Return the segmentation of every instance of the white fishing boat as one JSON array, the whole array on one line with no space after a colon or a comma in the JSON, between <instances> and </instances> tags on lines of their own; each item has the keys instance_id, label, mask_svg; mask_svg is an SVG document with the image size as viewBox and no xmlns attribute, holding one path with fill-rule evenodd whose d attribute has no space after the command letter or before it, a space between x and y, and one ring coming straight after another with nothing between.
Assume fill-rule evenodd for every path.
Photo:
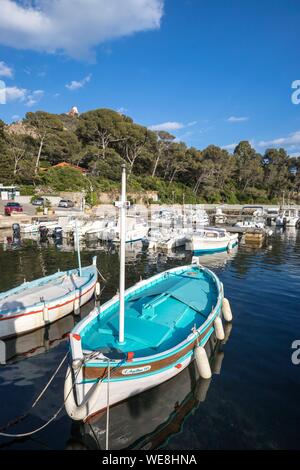
<instances>
[{"instance_id":1,"label":"white fishing boat","mask_svg":"<svg viewBox=\"0 0 300 470\"><path fill-rule=\"evenodd\" d=\"M138 217L126 215L126 224L128 228L125 235L125 243L134 243L132 242L143 240L147 234L149 229L148 224L142 219ZM109 241L118 244L120 243L120 221L116 221L112 226L108 226L99 236L100 240Z\"/></svg>"},{"instance_id":2,"label":"white fishing boat","mask_svg":"<svg viewBox=\"0 0 300 470\"><path fill-rule=\"evenodd\" d=\"M79 244L79 236L77 238L78 269L74 269L62 272L58 271L57 273L28 282L24 281L24 283L15 288L9 290L0 294L0 338L6 338L29 332L48 325L73 312L79 313L80 307L89 301L94 294L95 290L99 293L99 283L97 282L98 270L96 265L97 257L94 255L92 265L82 268L81 263Z\"/></svg>"},{"instance_id":3,"label":"white fishing boat","mask_svg":"<svg viewBox=\"0 0 300 470\"><path fill-rule=\"evenodd\" d=\"M229 251L233 248L238 244L238 234L234 234L228 233L225 229L215 228L205 228L194 233L187 237L185 247L187 251L191 251L195 254L209 253L213 253L223 251Z\"/></svg>"},{"instance_id":4,"label":"white fishing boat","mask_svg":"<svg viewBox=\"0 0 300 470\"><path fill-rule=\"evenodd\" d=\"M216 207L215 212L213 216L213 219L215 224L223 224L227 221L227 217L223 212L221 207Z\"/></svg>"},{"instance_id":5,"label":"white fishing boat","mask_svg":"<svg viewBox=\"0 0 300 470\"><path fill-rule=\"evenodd\" d=\"M268 226L275 226L276 224L276 219L278 216L280 212L280 208L278 207L269 207L271 208L267 208L266 217L266 222Z\"/></svg>"},{"instance_id":6,"label":"white fishing boat","mask_svg":"<svg viewBox=\"0 0 300 470\"><path fill-rule=\"evenodd\" d=\"M237 227L247 229L251 228L262 229L265 227L265 223L263 218L262 217L254 216L248 216L250 217L245 216L234 224L234 227Z\"/></svg>"},{"instance_id":7,"label":"white fishing boat","mask_svg":"<svg viewBox=\"0 0 300 470\"><path fill-rule=\"evenodd\" d=\"M210 221L207 212L203 209L196 209L192 217L192 223L197 227L208 226Z\"/></svg>"},{"instance_id":8,"label":"white fishing boat","mask_svg":"<svg viewBox=\"0 0 300 470\"><path fill-rule=\"evenodd\" d=\"M188 234L191 233L191 230L181 228L179 229L173 229L167 233L163 238L163 236L159 239L157 241L155 245L155 249L161 250L163 251L167 251L180 247L185 246Z\"/></svg>"},{"instance_id":9,"label":"white fishing boat","mask_svg":"<svg viewBox=\"0 0 300 470\"><path fill-rule=\"evenodd\" d=\"M115 222L114 219L109 220L105 218L101 218L86 224L83 228L83 235L88 236L97 236L98 238L102 231L108 228L113 226Z\"/></svg>"},{"instance_id":10,"label":"white fishing boat","mask_svg":"<svg viewBox=\"0 0 300 470\"><path fill-rule=\"evenodd\" d=\"M91 299L94 294L97 278L96 257L93 257L93 265L79 269L75 269L57 273L30 282L26 282L15 288L0 294L0 337L4 338L17 335L37 329L57 320L79 308Z\"/></svg>"},{"instance_id":11,"label":"white fishing boat","mask_svg":"<svg viewBox=\"0 0 300 470\"><path fill-rule=\"evenodd\" d=\"M223 340L225 335L221 318L221 311L226 320L231 321L232 317L228 300L224 298L223 286L214 273L198 264L177 267L161 273L140 282L125 291L125 243L126 221L126 166L122 166L122 187L121 198L118 204L120 211L120 278L119 293L103 305L95 309L83 320L77 324L70 334L71 355L72 359L65 378L64 401L68 415L75 420L86 420L97 412L162 383L180 373L195 359L201 377L210 378L212 374L205 346L214 332L218 340Z\"/></svg>"},{"instance_id":12,"label":"white fishing boat","mask_svg":"<svg viewBox=\"0 0 300 470\"><path fill-rule=\"evenodd\" d=\"M276 218L275 223L276 226L280 226L280 227L284 226L291 227L296 227L298 224L300 219L299 218L298 211L295 209L285 209L280 212Z\"/></svg>"},{"instance_id":13,"label":"white fishing boat","mask_svg":"<svg viewBox=\"0 0 300 470\"><path fill-rule=\"evenodd\" d=\"M56 226L58 226L58 221L47 221L43 222L35 222L31 224L20 224L20 229L21 233L25 235L28 234L38 234L40 230L41 227L44 227L48 229L49 233L52 233Z\"/></svg>"}]
</instances>

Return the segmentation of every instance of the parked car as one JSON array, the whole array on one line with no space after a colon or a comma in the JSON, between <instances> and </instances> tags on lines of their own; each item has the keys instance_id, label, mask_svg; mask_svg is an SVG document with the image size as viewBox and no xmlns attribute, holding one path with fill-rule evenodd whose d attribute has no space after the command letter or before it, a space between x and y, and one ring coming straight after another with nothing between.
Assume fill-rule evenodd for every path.
<instances>
[{"instance_id":1,"label":"parked car","mask_svg":"<svg viewBox=\"0 0 300 470\"><path fill-rule=\"evenodd\" d=\"M33 199L31 203L32 205L39 206L43 206L45 203L45 199L42 197L38 197L34 199Z\"/></svg>"},{"instance_id":2,"label":"parked car","mask_svg":"<svg viewBox=\"0 0 300 470\"><path fill-rule=\"evenodd\" d=\"M6 215L8 216L12 214L12 212L23 212L23 208L22 207L19 203L15 202L8 202L5 206L4 210Z\"/></svg>"},{"instance_id":3,"label":"parked car","mask_svg":"<svg viewBox=\"0 0 300 470\"><path fill-rule=\"evenodd\" d=\"M65 199L61 199L58 205L58 207L70 208L75 206L74 205L73 201Z\"/></svg>"}]
</instances>

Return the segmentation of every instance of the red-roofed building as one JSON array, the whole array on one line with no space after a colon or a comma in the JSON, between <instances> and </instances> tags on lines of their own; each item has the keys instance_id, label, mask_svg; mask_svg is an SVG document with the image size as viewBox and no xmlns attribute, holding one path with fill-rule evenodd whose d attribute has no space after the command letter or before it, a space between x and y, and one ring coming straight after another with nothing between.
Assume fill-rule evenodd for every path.
<instances>
[{"instance_id":1,"label":"red-roofed building","mask_svg":"<svg viewBox=\"0 0 300 470\"><path fill-rule=\"evenodd\" d=\"M81 173L86 174L87 172L87 170L75 165L73 165L69 163L65 162L61 162L51 167L52 168L71 168L79 170Z\"/></svg>"}]
</instances>

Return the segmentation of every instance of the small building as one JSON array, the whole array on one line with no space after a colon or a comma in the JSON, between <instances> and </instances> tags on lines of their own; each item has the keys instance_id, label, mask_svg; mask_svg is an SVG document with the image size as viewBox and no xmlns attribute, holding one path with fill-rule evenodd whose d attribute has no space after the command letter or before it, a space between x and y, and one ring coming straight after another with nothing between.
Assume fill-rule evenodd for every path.
<instances>
[{"instance_id":1,"label":"small building","mask_svg":"<svg viewBox=\"0 0 300 470\"><path fill-rule=\"evenodd\" d=\"M10 186L4 185L0 183L0 199L3 200L12 200L16 198L14 197L20 196L20 192L18 187L12 185Z\"/></svg>"},{"instance_id":2,"label":"small building","mask_svg":"<svg viewBox=\"0 0 300 470\"><path fill-rule=\"evenodd\" d=\"M73 106L70 111L66 113L68 116L73 117L77 117L79 116L79 112L77 107L75 106Z\"/></svg>"}]
</instances>

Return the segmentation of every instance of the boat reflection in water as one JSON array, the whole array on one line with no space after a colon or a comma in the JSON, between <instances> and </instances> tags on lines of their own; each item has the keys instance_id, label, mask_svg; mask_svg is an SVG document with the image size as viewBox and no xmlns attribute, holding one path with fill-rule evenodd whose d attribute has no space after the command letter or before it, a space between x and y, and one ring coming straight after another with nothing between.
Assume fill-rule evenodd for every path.
<instances>
[{"instance_id":1,"label":"boat reflection in water","mask_svg":"<svg viewBox=\"0 0 300 470\"><path fill-rule=\"evenodd\" d=\"M68 315L47 326L22 335L2 340L0 340L0 364L2 365L14 363L24 359L42 354L57 346L62 342L68 340L68 334L72 329L76 323L86 316L94 307L94 300L88 301L88 303L81 307L79 315Z\"/></svg>"},{"instance_id":2,"label":"boat reflection in water","mask_svg":"<svg viewBox=\"0 0 300 470\"><path fill-rule=\"evenodd\" d=\"M232 261L232 260L237 254L238 250L238 246L236 246L228 252L227 251L209 254L203 254L199 256L197 256L199 259L200 264L211 269L216 268L220 268L225 267L228 262Z\"/></svg>"},{"instance_id":3,"label":"boat reflection in water","mask_svg":"<svg viewBox=\"0 0 300 470\"><path fill-rule=\"evenodd\" d=\"M194 361L187 368L170 380L156 387L111 407L109 421L109 450L134 449L152 450L163 446L169 437L180 432L185 418L197 409L201 403L205 401L212 379L206 380L200 378ZM66 445L67 450L88 450L105 449L106 435L106 412L102 412L92 418L87 423L72 422L71 436ZM232 328L232 323L226 323L224 327L225 339L220 343L213 334L205 347L210 360L212 372L220 375L224 353L222 347L228 339Z\"/></svg>"}]
</instances>

